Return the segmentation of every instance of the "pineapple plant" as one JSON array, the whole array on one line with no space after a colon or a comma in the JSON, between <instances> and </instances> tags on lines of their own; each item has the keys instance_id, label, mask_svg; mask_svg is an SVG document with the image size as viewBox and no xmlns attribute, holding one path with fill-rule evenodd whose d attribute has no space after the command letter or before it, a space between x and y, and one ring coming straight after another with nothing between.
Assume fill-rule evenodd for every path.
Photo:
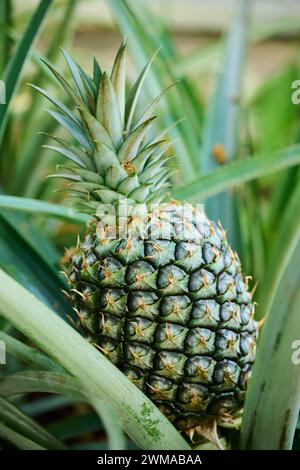
<instances>
[{"instance_id":1,"label":"pineapple plant","mask_svg":"<svg viewBox=\"0 0 300 470\"><path fill-rule=\"evenodd\" d=\"M94 59L93 77L89 75L64 51L74 82L72 87L52 65L45 63L66 92L76 109L76 113L40 88L34 87L56 105L59 111L48 111L72 135L72 143L60 137L52 137L57 144L48 146L68 159L70 163L60 166L55 176L70 180L66 188L71 192L77 208L91 215L84 238L78 241L76 246L67 250L63 262L70 288L67 294L78 316L78 326L83 335L90 341L155 403L176 428L193 438L195 431L207 437L217 424L230 421L241 410L255 355L258 328L254 318L254 304L248 286L248 278L243 277L238 256L229 245L225 231L219 223L209 220L203 209L171 200L169 195L172 142L168 141L167 132L158 136L153 131L155 119L153 111L162 94L141 112L137 113L137 105L143 83L151 61L144 68L126 98L125 87L125 43L121 43L110 75L103 71Z\"/></svg>"}]
</instances>

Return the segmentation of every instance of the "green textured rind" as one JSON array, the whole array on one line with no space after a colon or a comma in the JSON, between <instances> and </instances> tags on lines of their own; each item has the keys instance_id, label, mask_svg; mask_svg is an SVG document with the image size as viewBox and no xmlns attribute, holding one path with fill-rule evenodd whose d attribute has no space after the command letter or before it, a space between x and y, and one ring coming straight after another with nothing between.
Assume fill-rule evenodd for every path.
<instances>
[{"instance_id":1,"label":"green textured rind","mask_svg":"<svg viewBox=\"0 0 300 470\"><path fill-rule=\"evenodd\" d=\"M154 223L150 217L149 227L153 228L151 238L100 239L92 227L85 238L70 255L66 269L71 285L70 293L79 318L80 327L83 333L147 395L180 430L197 424L209 416L220 417L241 408L255 355L257 335L257 326L253 318L254 311L251 296L243 279L239 260L227 243L225 232L203 214L199 222L192 207L186 208L182 220L182 205L162 205ZM155 237L158 219L164 223L166 212L171 218L170 239Z\"/></svg>"}]
</instances>

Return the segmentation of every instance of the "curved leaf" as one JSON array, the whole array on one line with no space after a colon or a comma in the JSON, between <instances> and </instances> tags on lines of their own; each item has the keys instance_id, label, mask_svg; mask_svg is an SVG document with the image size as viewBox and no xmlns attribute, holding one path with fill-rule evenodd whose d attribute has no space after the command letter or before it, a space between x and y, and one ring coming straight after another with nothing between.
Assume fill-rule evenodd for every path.
<instances>
[{"instance_id":1,"label":"curved leaf","mask_svg":"<svg viewBox=\"0 0 300 470\"><path fill-rule=\"evenodd\" d=\"M22 232L22 224L17 225L5 214L1 210L0 217L0 266L8 272L23 285L45 302L50 306L55 308L58 313L65 316L71 311L70 306L61 290L66 287L63 277L59 275L57 268L50 264L33 245L28 242ZM40 237L40 244L44 240L41 232Z\"/></svg>"},{"instance_id":2,"label":"curved leaf","mask_svg":"<svg viewBox=\"0 0 300 470\"><path fill-rule=\"evenodd\" d=\"M12 196L0 196L0 207L32 214L39 214L47 216L51 216L56 217L63 220L72 222L77 223L85 223L90 219L87 215L79 213L72 209L72 208L57 204L49 203L45 201L38 200L27 198Z\"/></svg>"},{"instance_id":3,"label":"curved leaf","mask_svg":"<svg viewBox=\"0 0 300 470\"><path fill-rule=\"evenodd\" d=\"M293 251L290 261L283 274L269 314L262 331L249 389L247 394L241 432L242 447L248 449L267 450L291 449L300 407L300 372L299 355L296 350L299 346L300 318L299 314L300 296L300 240Z\"/></svg>"},{"instance_id":4,"label":"curved leaf","mask_svg":"<svg viewBox=\"0 0 300 470\"><path fill-rule=\"evenodd\" d=\"M14 431L0 422L0 437L1 437L5 440L13 444L18 448L22 450L44 450L46 449L33 441Z\"/></svg>"},{"instance_id":5,"label":"curved leaf","mask_svg":"<svg viewBox=\"0 0 300 470\"><path fill-rule=\"evenodd\" d=\"M33 420L27 416L16 407L0 396L0 419L4 424L8 426L13 430L25 436L33 441L37 444L50 450L64 450L68 449L65 445Z\"/></svg>"},{"instance_id":6,"label":"curved leaf","mask_svg":"<svg viewBox=\"0 0 300 470\"><path fill-rule=\"evenodd\" d=\"M17 358L21 361L32 366L48 370L59 371L63 370L60 366L53 361L44 354L32 347L27 345L13 337L1 331L0 332L0 338L5 344L7 353L11 354L12 356Z\"/></svg>"},{"instance_id":7,"label":"curved leaf","mask_svg":"<svg viewBox=\"0 0 300 470\"><path fill-rule=\"evenodd\" d=\"M282 275L294 253L294 249L300 237L300 185L299 183L292 195L285 212L280 217L280 221L278 220L278 225L275 238L271 250L269 258L270 259L268 267L264 277L264 281L259 289L257 300L260 307L258 314L263 316L268 314L274 301L274 299L281 281Z\"/></svg>"},{"instance_id":8,"label":"curved leaf","mask_svg":"<svg viewBox=\"0 0 300 470\"><path fill-rule=\"evenodd\" d=\"M0 395L7 397L20 394L36 392L47 393L63 394L82 401L86 401L86 399L80 391L78 381L64 373L43 371L22 371L24 372L19 372L6 377L0 381Z\"/></svg>"},{"instance_id":9,"label":"curved leaf","mask_svg":"<svg viewBox=\"0 0 300 470\"><path fill-rule=\"evenodd\" d=\"M15 54L13 54L11 59L4 74L3 79L6 84L6 104L0 106L0 140L2 139L6 124L7 123L8 109L16 88L23 66L31 47L32 43L35 38L43 20L48 10L52 3L52 0L41 0L17 48Z\"/></svg>"},{"instance_id":10,"label":"curved leaf","mask_svg":"<svg viewBox=\"0 0 300 470\"><path fill-rule=\"evenodd\" d=\"M242 79L244 70L248 31L250 3L246 0L236 2L237 10L228 33L225 48L217 78L216 88L212 100L208 107L207 117L203 134L203 144L200 152L199 167L204 174L221 165L214 156L214 148L217 156L217 150L220 149L221 157L230 160L236 157L238 146L238 134L240 110L240 99ZM234 206L233 195L228 193L212 197L207 203L207 213L213 220L220 220L227 231L237 249L238 233L238 225Z\"/></svg>"},{"instance_id":11,"label":"curved leaf","mask_svg":"<svg viewBox=\"0 0 300 470\"><path fill-rule=\"evenodd\" d=\"M126 443L124 434L120 425L120 421L117 414L113 408L110 404L103 400L94 400L92 395L89 400L98 414L107 432L108 436L108 448L112 450L122 450L126 449Z\"/></svg>"},{"instance_id":12,"label":"curved leaf","mask_svg":"<svg viewBox=\"0 0 300 470\"><path fill-rule=\"evenodd\" d=\"M197 177L188 184L174 189L172 195L174 198L183 199L197 198L197 201L206 199L223 191L264 176L300 163L300 145L297 145L281 150L271 155L260 155L252 157L247 157L243 160L227 164L205 175Z\"/></svg>"}]
</instances>

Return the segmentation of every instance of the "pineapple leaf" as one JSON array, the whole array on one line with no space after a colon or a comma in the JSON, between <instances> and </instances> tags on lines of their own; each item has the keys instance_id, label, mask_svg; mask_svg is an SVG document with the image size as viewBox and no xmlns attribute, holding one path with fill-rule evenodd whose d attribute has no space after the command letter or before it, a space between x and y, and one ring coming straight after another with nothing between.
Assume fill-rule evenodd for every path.
<instances>
[{"instance_id":1,"label":"pineapple leaf","mask_svg":"<svg viewBox=\"0 0 300 470\"><path fill-rule=\"evenodd\" d=\"M41 230L34 231L34 227L29 232L26 219L20 214L11 214L10 211L1 209L0 220L0 266L8 272L23 285L27 288L51 307L55 305L59 314L65 316L69 311L69 305L60 289L66 288L66 284L62 278L57 272L56 265L57 261L56 254L50 243L45 237ZM5 196L0 196L2 200ZM23 204L22 198L20 203ZM42 251L39 247L43 247Z\"/></svg>"},{"instance_id":2,"label":"pineapple leaf","mask_svg":"<svg viewBox=\"0 0 300 470\"><path fill-rule=\"evenodd\" d=\"M120 199L120 193L106 188L107 187L102 187L104 188L95 191L95 193L100 199L102 203L107 204L113 204ZM93 208L93 209L97 209L99 205L97 204L99 203L93 204L91 203L93 202L88 203L93 205L89 206Z\"/></svg>"},{"instance_id":3,"label":"pineapple leaf","mask_svg":"<svg viewBox=\"0 0 300 470\"><path fill-rule=\"evenodd\" d=\"M85 180L95 184L98 184L103 185L104 183L103 177L96 173L97 172L87 170L85 169L75 167L74 171Z\"/></svg>"},{"instance_id":4,"label":"pineapple leaf","mask_svg":"<svg viewBox=\"0 0 300 470\"><path fill-rule=\"evenodd\" d=\"M53 371L45 371L39 370L37 371L28 370L15 373L0 380L0 392L1 396L6 397L17 394L21 394L34 392L49 393L62 394L83 401L85 401L83 393L80 391L78 381L72 377L65 373Z\"/></svg>"},{"instance_id":5,"label":"pineapple leaf","mask_svg":"<svg viewBox=\"0 0 300 470\"><path fill-rule=\"evenodd\" d=\"M122 127L123 127L125 111L125 91L126 69L126 57L125 55L126 45L125 41L123 41L117 53L113 67L111 75L111 82L115 90L117 96L121 117Z\"/></svg>"},{"instance_id":6,"label":"pineapple leaf","mask_svg":"<svg viewBox=\"0 0 300 470\"><path fill-rule=\"evenodd\" d=\"M300 322L299 312L300 298L300 235L298 230L298 238L291 248L288 264L285 265L270 310L265 312L268 316L262 330L249 388L246 398L241 433L242 448L249 449L262 450L287 450L292 448L293 440L300 407L300 368L297 361L297 345L299 340ZM283 227L287 231L288 227Z\"/></svg>"},{"instance_id":7,"label":"pineapple leaf","mask_svg":"<svg viewBox=\"0 0 300 470\"><path fill-rule=\"evenodd\" d=\"M43 148L47 148L56 152L64 156L68 159L72 161L78 165L83 168L87 168L85 163L74 153L68 149L63 147L59 147L50 145L44 145Z\"/></svg>"},{"instance_id":8,"label":"pineapple leaf","mask_svg":"<svg viewBox=\"0 0 300 470\"><path fill-rule=\"evenodd\" d=\"M92 115L95 115L96 111L95 93L90 87L86 79L83 80L83 85L86 91L87 99L87 106L89 109Z\"/></svg>"},{"instance_id":9,"label":"pineapple leaf","mask_svg":"<svg viewBox=\"0 0 300 470\"><path fill-rule=\"evenodd\" d=\"M142 67L152 53L162 45L161 60L155 62L144 85L144 90L150 100L154 98L167 84L174 81L177 77L173 72L171 63L177 63L178 57L177 52L170 54L171 34L166 30L165 25L160 22L162 29L166 34L161 34L153 29L158 19L154 22L149 22L150 12L144 5L135 6L134 2L107 0L110 5L123 34L128 35L128 41L130 45L133 57L138 66ZM176 140L175 151L180 166L182 178L186 181L194 176L199 156L199 137L201 130L203 105L196 98L192 87L186 79L182 79L172 94L166 94L166 105L161 117L163 125L167 126L182 116L182 109L186 114L187 120L176 128L171 128L171 137Z\"/></svg>"},{"instance_id":10,"label":"pineapple leaf","mask_svg":"<svg viewBox=\"0 0 300 470\"><path fill-rule=\"evenodd\" d=\"M132 191L140 186L138 177L136 175L134 176L130 176L126 178L118 185L117 190L119 192L124 194L128 194L132 192Z\"/></svg>"},{"instance_id":11,"label":"pineapple leaf","mask_svg":"<svg viewBox=\"0 0 300 470\"><path fill-rule=\"evenodd\" d=\"M26 414L32 417L37 416L43 413L50 412L56 409L58 410L73 404L78 403L78 400L69 397L56 395L49 396L43 397L30 402L24 403L21 408ZM62 438L62 437L54 433L58 438ZM49 425L47 428L49 429Z\"/></svg>"},{"instance_id":12,"label":"pineapple leaf","mask_svg":"<svg viewBox=\"0 0 300 470\"><path fill-rule=\"evenodd\" d=\"M300 145L295 145L277 152L271 155L259 155L251 157L246 157L245 159L230 163L222 167L212 171L205 175L197 177L187 185L176 188L173 192L173 197L180 199L195 198L199 200L203 200L230 188L292 166L296 165L300 163Z\"/></svg>"},{"instance_id":13,"label":"pineapple leaf","mask_svg":"<svg viewBox=\"0 0 300 470\"><path fill-rule=\"evenodd\" d=\"M41 94L44 96L52 103L66 115L77 124L80 125L80 121L79 120L69 108L62 103L62 102L48 94L47 91L33 84L29 84L29 86L30 86L36 90Z\"/></svg>"},{"instance_id":14,"label":"pineapple leaf","mask_svg":"<svg viewBox=\"0 0 300 470\"><path fill-rule=\"evenodd\" d=\"M85 166L93 171L96 169L92 158L85 152L78 147L73 145L64 139L60 138L61 137L54 136L44 132L39 133L42 134L55 141L63 147L69 150L79 158L85 165Z\"/></svg>"},{"instance_id":15,"label":"pineapple leaf","mask_svg":"<svg viewBox=\"0 0 300 470\"><path fill-rule=\"evenodd\" d=\"M300 192L300 184L298 184L294 190L289 201L286 209L281 216L281 221L280 225L277 229L275 238L274 238L269 257L269 265L265 273L264 282L258 291L258 300L260 307L260 316L268 314L271 308L275 296L280 285L282 275L288 264L292 255L295 245L300 237L300 212L299 208Z\"/></svg>"},{"instance_id":16,"label":"pineapple leaf","mask_svg":"<svg viewBox=\"0 0 300 470\"><path fill-rule=\"evenodd\" d=\"M52 0L41 0L32 17L21 40L20 41L15 52L8 63L2 78L6 84L6 103L0 106L0 142L2 140L7 123L9 106L17 87L24 64L29 53L33 42L38 33L40 27L52 3Z\"/></svg>"},{"instance_id":17,"label":"pineapple leaf","mask_svg":"<svg viewBox=\"0 0 300 470\"><path fill-rule=\"evenodd\" d=\"M133 192L129 193L129 198L131 198L139 203L143 203L148 200L147 199L153 188L152 187L152 186L144 184L143 186L140 186L132 191Z\"/></svg>"},{"instance_id":18,"label":"pineapple leaf","mask_svg":"<svg viewBox=\"0 0 300 470\"><path fill-rule=\"evenodd\" d=\"M153 117L145 121L130 134L126 139L122 145L118 153L118 158L120 162L125 161L130 161L136 157L139 147L146 132L152 123L155 117Z\"/></svg>"},{"instance_id":19,"label":"pineapple leaf","mask_svg":"<svg viewBox=\"0 0 300 470\"><path fill-rule=\"evenodd\" d=\"M93 196L104 186L86 181L82 181L79 183L70 183L68 186L67 190L70 191L78 196L78 193L83 194L82 198L86 199L87 195L93 194Z\"/></svg>"},{"instance_id":20,"label":"pineapple leaf","mask_svg":"<svg viewBox=\"0 0 300 470\"><path fill-rule=\"evenodd\" d=\"M0 437L9 442L15 445L18 449L23 450L46 450L46 448L41 446L34 441L33 441L18 433L9 427L1 423L0 424Z\"/></svg>"},{"instance_id":21,"label":"pineapple leaf","mask_svg":"<svg viewBox=\"0 0 300 470\"><path fill-rule=\"evenodd\" d=\"M105 174L105 184L110 187L110 188L115 189L119 183L124 177L125 172L123 168L119 166L113 165L108 168Z\"/></svg>"},{"instance_id":22,"label":"pineapple leaf","mask_svg":"<svg viewBox=\"0 0 300 470\"><path fill-rule=\"evenodd\" d=\"M72 181L78 182L82 181L82 179L78 174L66 172L56 172L55 174L51 174L46 177L49 178L60 178ZM65 168L68 169L70 168Z\"/></svg>"},{"instance_id":23,"label":"pineapple leaf","mask_svg":"<svg viewBox=\"0 0 300 470\"><path fill-rule=\"evenodd\" d=\"M143 69L132 88L126 103L125 112L125 116L126 132L128 132L131 128L133 118L139 96L145 79L151 65L157 55L159 51L159 48L154 54L150 60Z\"/></svg>"},{"instance_id":24,"label":"pineapple leaf","mask_svg":"<svg viewBox=\"0 0 300 470\"><path fill-rule=\"evenodd\" d=\"M123 139L123 129L120 111L120 109L116 92L109 78L105 72L103 72L101 81L99 89L99 93L97 101L97 110L96 114L97 118L102 125L106 130L111 137L113 143L115 148L118 149L120 146Z\"/></svg>"},{"instance_id":25,"label":"pineapple leaf","mask_svg":"<svg viewBox=\"0 0 300 470\"><path fill-rule=\"evenodd\" d=\"M88 217L83 214L77 213L72 209L68 207L64 207L63 205L50 203L44 201L27 198L12 196L6 196L0 195L0 207L6 209L23 212L31 214L38 214L46 216L50 216L74 223L84 223L88 221Z\"/></svg>"},{"instance_id":26,"label":"pineapple leaf","mask_svg":"<svg viewBox=\"0 0 300 470\"><path fill-rule=\"evenodd\" d=\"M82 81L84 86L86 90L90 95L89 99L93 98L94 103L95 101L97 88L96 90L96 87L92 77L88 75L82 67L78 64L76 64L80 73L82 77Z\"/></svg>"},{"instance_id":27,"label":"pineapple leaf","mask_svg":"<svg viewBox=\"0 0 300 470\"><path fill-rule=\"evenodd\" d=\"M97 412L101 420L104 425L108 435L108 448L112 450L122 450L126 449L126 443L124 434L120 425L120 420L117 414L114 409L110 404L103 400L95 399L93 395L91 395L89 400L93 407Z\"/></svg>"},{"instance_id":28,"label":"pineapple leaf","mask_svg":"<svg viewBox=\"0 0 300 470\"><path fill-rule=\"evenodd\" d=\"M164 96L166 92L174 86L177 82L173 82L168 86L149 104L145 110L141 112L141 113L137 118L135 122L133 127L136 127L146 120L149 119L156 107Z\"/></svg>"},{"instance_id":29,"label":"pineapple leaf","mask_svg":"<svg viewBox=\"0 0 300 470\"><path fill-rule=\"evenodd\" d=\"M96 96L98 96L99 88L102 75L102 72L98 62L97 61L95 57L94 56L93 63L93 80L95 85L96 91Z\"/></svg>"},{"instance_id":30,"label":"pineapple leaf","mask_svg":"<svg viewBox=\"0 0 300 470\"><path fill-rule=\"evenodd\" d=\"M104 128L97 119L83 109L79 108L83 123L88 131L91 138L95 146L95 150L93 153L93 158L97 171L104 175L106 169L113 165L119 165L118 159L113 148L113 144L108 134Z\"/></svg>"},{"instance_id":31,"label":"pineapple leaf","mask_svg":"<svg viewBox=\"0 0 300 470\"><path fill-rule=\"evenodd\" d=\"M41 59L43 63L47 66L58 81L64 89L67 94L74 104L74 105L83 107L87 107L87 106L84 100L80 96L75 93L73 88L72 87L58 71L49 63L44 59Z\"/></svg>"},{"instance_id":32,"label":"pineapple leaf","mask_svg":"<svg viewBox=\"0 0 300 470\"><path fill-rule=\"evenodd\" d=\"M89 101L85 86L84 85L81 72L78 65L66 51L62 48L61 49L63 54L70 70L73 79L78 95L87 106L89 105Z\"/></svg>"},{"instance_id":33,"label":"pineapple leaf","mask_svg":"<svg viewBox=\"0 0 300 470\"><path fill-rule=\"evenodd\" d=\"M13 337L2 331L0 331L0 340L4 341L6 346L6 350L9 354L23 362L34 367L35 368L62 372L63 370L58 364L53 361L43 353L32 347L27 345L21 341Z\"/></svg>"},{"instance_id":34,"label":"pineapple leaf","mask_svg":"<svg viewBox=\"0 0 300 470\"><path fill-rule=\"evenodd\" d=\"M0 396L0 420L4 421L5 424L32 441L45 448L51 450L66 450L68 447L52 435L32 419L27 416L15 406Z\"/></svg>"},{"instance_id":35,"label":"pineapple leaf","mask_svg":"<svg viewBox=\"0 0 300 470\"><path fill-rule=\"evenodd\" d=\"M246 0L242 0L236 3L237 7L228 35L221 68L217 77L216 87L207 113L199 162L199 168L204 174L222 164L218 159L218 155L229 161L238 157L238 132L240 121L240 99L242 80L245 63L245 56L247 45L249 18L251 3ZM231 241L237 250L239 245L239 226L235 209L234 194L226 193L212 198L207 203L206 209L209 216L215 220L220 220L228 232Z\"/></svg>"},{"instance_id":36,"label":"pineapple leaf","mask_svg":"<svg viewBox=\"0 0 300 470\"><path fill-rule=\"evenodd\" d=\"M108 133L101 123L93 116L84 109L79 107L78 109L82 118L82 120L88 130L92 140L96 145L96 147L101 150L101 146L97 147L97 143L103 144L109 148L114 151L112 142L110 137Z\"/></svg>"},{"instance_id":37,"label":"pineapple leaf","mask_svg":"<svg viewBox=\"0 0 300 470\"><path fill-rule=\"evenodd\" d=\"M140 178L140 181L145 183L150 180L154 180L157 176L158 174L164 176L169 175L170 171L170 169L166 167L164 167L164 163L170 158L168 157L164 158L166 159L159 160L151 165L147 166L146 170L143 172Z\"/></svg>"},{"instance_id":38,"label":"pineapple leaf","mask_svg":"<svg viewBox=\"0 0 300 470\"><path fill-rule=\"evenodd\" d=\"M92 144L91 143L87 138L85 133L82 127L76 123L66 116L62 115L62 114L55 111L49 110L48 111L48 112L61 126L65 128L74 139L87 150L89 151L93 150Z\"/></svg>"},{"instance_id":39,"label":"pineapple leaf","mask_svg":"<svg viewBox=\"0 0 300 470\"><path fill-rule=\"evenodd\" d=\"M153 154L160 146L164 141L158 141L143 148L132 161L132 164L137 168L138 168L140 174L142 172L146 164Z\"/></svg>"}]
</instances>

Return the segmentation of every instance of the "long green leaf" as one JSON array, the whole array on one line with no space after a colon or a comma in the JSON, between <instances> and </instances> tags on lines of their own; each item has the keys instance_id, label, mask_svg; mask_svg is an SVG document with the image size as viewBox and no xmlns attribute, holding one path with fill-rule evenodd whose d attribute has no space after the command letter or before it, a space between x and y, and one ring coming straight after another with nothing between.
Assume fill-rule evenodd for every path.
<instances>
[{"instance_id":1,"label":"long green leaf","mask_svg":"<svg viewBox=\"0 0 300 470\"><path fill-rule=\"evenodd\" d=\"M44 450L46 449L33 441L16 432L7 426L6 426L0 422L0 437L1 437L5 440L15 445L18 449L23 450Z\"/></svg>"},{"instance_id":2,"label":"long green leaf","mask_svg":"<svg viewBox=\"0 0 300 470\"><path fill-rule=\"evenodd\" d=\"M164 417L150 400L127 379L124 375L78 333L5 273L0 270L0 302L2 315L9 320L48 354L70 372L78 381L83 392L100 400L105 399L114 407L120 418L125 431L143 449L189 449L188 445L168 420Z\"/></svg>"},{"instance_id":3,"label":"long green leaf","mask_svg":"<svg viewBox=\"0 0 300 470\"><path fill-rule=\"evenodd\" d=\"M249 449L291 449L300 407L300 368L297 358L296 349L299 345L300 319L299 313L300 297L300 238L291 255L290 260L282 276L273 302L272 307L262 331L249 389L247 394L241 432L242 447Z\"/></svg>"},{"instance_id":4,"label":"long green leaf","mask_svg":"<svg viewBox=\"0 0 300 470\"><path fill-rule=\"evenodd\" d=\"M78 381L64 373L43 371L22 371L24 372L19 372L6 377L0 381L0 395L7 397L14 395L37 392L46 393L62 394L77 400L85 401L87 400L80 391Z\"/></svg>"},{"instance_id":5,"label":"long green leaf","mask_svg":"<svg viewBox=\"0 0 300 470\"><path fill-rule=\"evenodd\" d=\"M55 247L53 243L41 229L36 225L32 223L32 219L26 213L2 209L1 207L1 215L4 220L20 234L22 234L22 238L43 260L50 268L55 267L55 274L58 275L57 268L61 254L61 252Z\"/></svg>"},{"instance_id":6,"label":"long green leaf","mask_svg":"<svg viewBox=\"0 0 300 470\"><path fill-rule=\"evenodd\" d=\"M29 365L39 368L56 371L62 371L62 368L52 360L45 355L36 349L32 347L27 345L13 337L1 331L0 332L0 340L4 341L6 348L7 353L11 354L12 356Z\"/></svg>"},{"instance_id":7,"label":"long green leaf","mask_svg":"<svg viewBox=\"0 0 300 470\"><path fill-rule=\"evenodd\" d=\"M57 450L65 450L68 448L63 443L53 436L41 426L22 412L16 407L0 396L0 419L4 424L8 426L13 430L21 434L30 439L39 445L48 449Z\"/></svg>"},{"instance_id":8,"label":"long green leaf","mask_svg":"<svg viewBox=\"0 0 300 470\"><path fill-rule=\"evenodd\" d=\"M173 197L181 199L197 198L198 201L206 199L214 195L233 187L273 173L300 163L300 145L296 145L277 152L271 155L264 155L251 157L247 157L243 160L234 162L210 172L206 175L200 176L193 180L189 184L174 189L172 193Z\"/></svg>"},{"instance_id":9,"label":"long green leaf","mask_svg":"<svg viewBox=\"0 0 300 470\"><path fill-rule=\"evenodd\" d=\"M236 1L237 11L229 31L218 77L212 101L208 108L207 117L203 135L203 141L199 163L199 168L205 173L220 165L216 157L219 152L221 159L232 160L237 156L238 133L240 110L240 99L242 79L244 68L248 31L248 20L250 4L247 0ZM211 198L207 204L207 211L209 216L215 220L220 220L226 229L233 244L238 248L238 234L237 217L234 206L233 195L228 193Z\"/></svg>"},{"instance_id":10,"label":"long green leaf","mask_svg":"<svg viewBox=\"0 0 300 470\"><path fill-rule=\"evenodd\" d=\"M258 312L259 316L267 315L271 308L275 296L280 285L282 276L293 254L296 245L300 237L300 182L294 191L294 192L284 213L279 215L277 222L278 225L275 238L273 242L270 255L270 259L267 272L265 274L264 281L259 289L257 298L260 308Z\"/></svg>"},{"instance_id":11,"label":"long green leaf","mask_svg":"<svg viewBox=\"0 0 300 470\"><path fill-rule=\"evenodd\" d=\"M0 141L2 139L7 122L9 106L17 86L23 66L33 42L36 37L42 22L53 0L41 0L19 44L15 53L12 57L4 74L3 79L6 85L6 101L5 105L0 106Z\"/></svg>"},{"instance_id":12,"label":"long green leaf","mask_svg":"<svg viewBox=\"0 0 300 470\"><path fill-rule=\"evenodd\" d=\"M108 436L108 448L112 450L122 450L126 449L125 437L122 430L118 416L113 408L110 404L103 400L94 400L93 396L90 396L90 402L94 408L97 412L107 432Z\"/></svg>"},{"instance_id":13,"label":"long green leaf","mask_svg":"<svg viewBox=\"0 0 300 470\"><path fill-rule=\"evenodd\" d=\"M44 164L47 162L46 158L41 159L41 146L45 143L46 137L38 134L37 129L41 124L41 107L38 102L39 94L32 94L32 99L27 112L22 113L20 123L18 119L18 129L19 139L14 139L10 138L10 131L14 132L14 112L12 112L12 118L10 124L6 129L5 137L1 143L1 148L0 153L3 158L1 160L1 176L7 175L2 182L6 189L16 194L25 194L32 197L36 195L38 189L41 185L39 181L40 177L39 171L43 171ZM46 53L47 60L54 61L59 50L57 44L62 44L62 36L68 32L68 26L77 0L69 0L65 13L64 18L53 24L49 22L50 27L59 33L53 35L51 30L47 35L52 38L51 42ZM32 47L28 54L38 70L32 77L32 81L37 85L43 85L43 79L47 85L46 81L51 73L43 64L41 60L41 50L37 54ZM21 42L22 35L6 25L0 24L0 27L13 42ZM54 120L43 116L42 123L43 127L38 129L50 133L54 132L56 125ZM52 12L56 7L57 3L54 3ZM8 178L8 174L13 174L13 177ZM26 22L30 22L27 17ZM23 25L19 29L24 29Z\"/></svg>"},{"instance_id":14,"label":"long green leaf","mask_svg":"<svg viewBox=\"0 0 300 470\"><path fill-rule=\"evenodd\" d=\"M18 281L50 306L55 307L57 312L64 316L72 312L69 303L65 297L61 290L66 288L66 283L62 276L59 275L57 267L51 266L37 250L28 241L23 235L21 225L16 224L5 214L1 210L0 217L0 266L12 275ZM41 232L40 237L42 243L43 235Z\"/></svg>"},{"instance_id":15,"label":"long green leaf","mask_svg":"<svg viewBox=\"0 0 300 470\"><path fill-rule=\"evenodd\" d=\"M10 38L6 35L4 31L0 30L0 78L2 75L4 70L9 56L11 44ZM12 4L11 0L3 0L0 4L0 21L6 25L10 25L12 17Z\"/></svg>"},{"instance_id":16,"label":"long green leaf","mask_svg":"<svg viewBox=\"0 0 300 470\"><path fill-rule=\"evenodd\" d=\"M70 207L66 207L62 205L55 204L33 199L11 196L0 196L0 207L13 210L15 211L19 211L31 214L39 214L47 216L51 216L67 221L78 223L84 223L88 221L89 217L84 214L78 213Z\"/></svg>"},{"instance_id":17,"label":"long green leaf","mask_svg":"<svg viewBox=\"0 0 300 470\"><path fill-rule=\"evenodd\" d=\"M41 103L43 99L39 93L32 93L30 105L22 119L23 126L20 138L21 145L18 146L16 158L16 167L12 183L14 192L18 191L18 194L25 194L32 193L32 189L38 184L38 172L34 171L38 167L43 167L43 163L46 159L41 160L41 155L40 148L45 142L46 137L37 134L37 129L44 130L49 126L53 127L54 121L44 117L44 107ZM47 39L49 36L49 43L44 57L51 63L55 63L57 56L60 51L59 47L64 43L72 38L74 11L79 0L68 0L63 6L55 22L51 24L47 33ZM41 88L47 88L50 72L41 60L41 53L37 54L32 53L32 58L37 66L37 71L31 78L32 83ZM53 4L55 9L56 3ZM43 116L41 120L41 113Z\"/></svg>"}]
</instances>

